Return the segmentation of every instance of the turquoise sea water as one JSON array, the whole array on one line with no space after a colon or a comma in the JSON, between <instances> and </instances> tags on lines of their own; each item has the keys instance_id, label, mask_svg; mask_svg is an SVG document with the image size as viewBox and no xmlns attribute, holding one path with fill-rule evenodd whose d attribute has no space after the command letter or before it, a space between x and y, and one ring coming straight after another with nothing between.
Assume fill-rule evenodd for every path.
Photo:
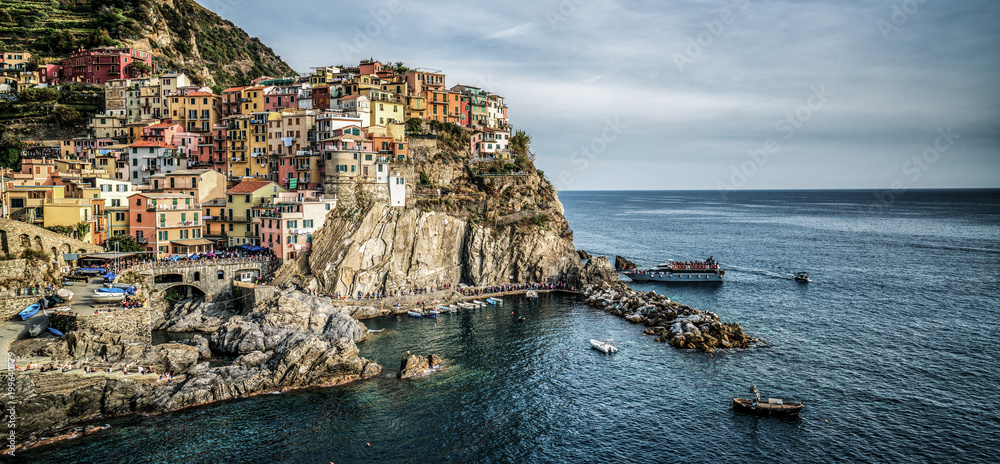
<instances>
[{"instance_id":1,"label":"turquoise sea water","mask_svg":"<svg viewBox=\"0 0 1000 464\"><path fill-rule=\"evenodd\" d=\"M341 387L251 398L155 416L104 420L113 426L91 436L20 454L13 462L941 462L995 462L1000 443L1000 416L991 401L1000 388L998 297L1000 287L1000 191L910 191L884 204L871 192L735 192L724 198L714 192L573 192L560 194L578 246L595 254L621 254L645 266L665 260L715 257L728 265L727 281L720 285L683 286L639 285L743 324L746 331L769 341L768 347L711 355L677 350L641 335L642 328L562 296L543 296L538 304L510 298L505 305L427 320L394 317L365 321L370 328L388 328L360 345L362 354L384 365L382 377ZM799 421L734 415L728 404L733 396L743 396L752 381L768 396L807 400ZM406 350L443 355L448 360L442 371L418 380L396 381L399 358ZM587 338L614 338L622 351L609 357L588 348ZM815 282L800 285L789 279L794 271L808 270Z\"/></svg>"}]
</instances>

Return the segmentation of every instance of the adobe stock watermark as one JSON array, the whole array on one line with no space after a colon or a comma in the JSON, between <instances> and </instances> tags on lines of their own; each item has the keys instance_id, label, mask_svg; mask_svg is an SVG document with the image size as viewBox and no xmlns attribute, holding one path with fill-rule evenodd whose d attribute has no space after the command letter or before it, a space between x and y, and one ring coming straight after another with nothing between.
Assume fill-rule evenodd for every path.
<instances>
[{"instance_id":1,"label":"adobe stock watermark","mask_svg":"<svg viewBox=\"0 0 1000 464\"><path fill-rule=\"evenodd\" d=\"M570 17L574 15L579 11L578 7L581 6L587 2L587 0L561 0L555 9L550 9L546 11L546 17L551 29L555 30L558 24L568 21Z\"/></svg>"},{"instance_id":2,"label":"adobe stock watermark","mask_svg":"<svg viewBox=\"0 0 1000 464\"><path fill-rule=\"evenodd\" d=\"M351 43L341 43L341 50L346 61L350 61L361 56L362 50L371 44L372 40L384 31L387 26L392 23L393 18L403 12L404 8L403 1L399 0L390 0L386 5L378 9L373 8L369 10L372 19L368 21L361 27L355 27L353 31L354 32Z\"/></svg>"},{"instance_id":3,"label":"adobe stock watermark","mask_svg":"<svg viewBox=\"0 0 1000 464\"><path fill-rule=\"evenodd\" d=\"M674 52L672 56L678 71L683 71L687 65L691 64L702 55L705 50L713 45L722 35L728 26L734 23L736 19L736 13L734 9L744 12L748 10L750 6L749 0L736 0L733 7L722 8L717 19L708 20L703 22L704 30L700 32L694 37L687 36L687 45L682 53Z\"/></svg>"},{"instance_id":4,"label":"adobe stock watermark","mask_svg":"<svg viewBox=\"0 0 1000 464\"><path fill-rule=\"evenodd\" d=\"M872 213L883 213L895 204L896 199L912 186L907 184L905 179L909 179L909 184L915 184L921 179L926 171L939 160L942 154L947 153L961 136L961 134L953 132L952 126L944 128L938 127L936 138L920 154L914 155L901 165L901 173L903 177L898 178L891 183L888 189L878 191L874 193L875 200L869 204L865 212Z\"/></svg>"},{"instance_id":5,"label":"adobe stock watermark","mask_svg":"<svg viewBox=\"0 0 1000 464\"><path fill-rule=\"evenodd\" d=\"M725 201L729 192L742 188L767 162L770 156L778 152L782 148L777 138L769 138L763 141L759 148L746 150L748 159L737 165L731 165L728 182L719 181L716 186ZM812 86L810 95L806 98L806 102L785 115L783 119L776 120L774 127L776 131L783 134L782 139L786 141L791 140L794 136L815 113L825 105L833 93L827 90L824 84L817 86Z\"/></svg>"},{"instance_id":6,"label":"adobe stock watermark","mask_svg":"<svg viewBox=\"0 0 1000 464\"><path fill-rule=\"evenodd\" d=\"M881 19L876 22L877 27L885 40L888 41L890 33L898 32L902 26L908 23L911 18L919 12L920 6L926 4L928 0L904 0L900 3L893 3L891 7L892 12L889 17L888 21Z\"/></svg>"},{"instance_id":7,"label":"adobe stock watermark","mask_svg":"<svg viewBox=\"0 0 1000 464\"><path fill-rule=\"evenodd\" d=\"M588 170L597 157L605 152L610 144L618 140L628 126L620 121L618 116L606 118L604 127L597 136L593 137L588 144L582 145L575 150L570 156L570 163L577 167L560 170L555 180L555 186L558 191L569 187L575 182L576 176Z\"/></svg>"}]
</instances>

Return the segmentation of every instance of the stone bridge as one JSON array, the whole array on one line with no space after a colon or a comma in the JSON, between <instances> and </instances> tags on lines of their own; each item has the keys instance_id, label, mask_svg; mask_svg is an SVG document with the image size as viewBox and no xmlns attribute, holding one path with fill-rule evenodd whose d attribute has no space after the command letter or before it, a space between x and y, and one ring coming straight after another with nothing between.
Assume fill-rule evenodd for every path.
<instances>
[{"instance_id":1,"label":"stone bridge","mask_svg":"<svg viewBox=\"0 0 1000 464\"><path fill-rule=\"evenodd\" d=\"M207 260L172 262L161 262L137 265L130 268L133 272L151 277L151 294L155 297L160 297L168 290L175 288L187 297L195 296L194 290L200 291L205 297L206 301L211 301L214 297L230 291L234 281L249 281L256 277L266 275L272 264L270 260L247 258L225 258Z\"/></svg>"}]
</instances>

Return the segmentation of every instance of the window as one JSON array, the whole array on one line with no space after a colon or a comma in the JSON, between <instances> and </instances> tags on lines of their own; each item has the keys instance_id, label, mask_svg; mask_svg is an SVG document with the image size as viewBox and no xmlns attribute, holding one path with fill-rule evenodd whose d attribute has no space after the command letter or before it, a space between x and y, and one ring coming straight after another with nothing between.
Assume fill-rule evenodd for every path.
<instances>
[{"instance_id":1,"label":"window","mask_svg":"<svg viewBox=\"0 0 1000 464\"><path fill-rule=\"evenodd\" d=\"M139 212L136 216L136 221L137 223L141 223L142 221L142 214L140 213Z\"/></svg>"},{"instance_id":2,"label":"window","mask_svg":"<svg viewBox=\"0 0 1000 464\"><path fill-rule=\"evenodd\" d=\"M225 277L224 272L223 270L219 270L217 274L218 281L219 280L224 280Z\"/></svg>"}]
</instances>

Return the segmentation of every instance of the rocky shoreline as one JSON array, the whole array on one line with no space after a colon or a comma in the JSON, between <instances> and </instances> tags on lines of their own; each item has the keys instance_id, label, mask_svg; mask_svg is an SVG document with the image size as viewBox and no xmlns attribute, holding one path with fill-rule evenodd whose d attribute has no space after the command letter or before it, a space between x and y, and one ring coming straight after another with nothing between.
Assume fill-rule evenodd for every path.
<instances>
[{"instance_id":1,"label":"rocky shoreline","mask_svg":"<svg viewBox=\"0 0 1000 464\"><path fill-rule=\"evenodd\" d=\"M712 352L716 350L733 348L744 349L752 346L766 344L764 340L746 335L740 323L723 323L718 315L712 312L702 311L672 301L668 298L653 292L642 292L631 289L624 283L619 282L613 285L590 285L584 289L585 302L589 305L600 309L634 323L640 323L647 327L643 333L647 335L654 335L657 342L665 342L676 348Z\"/></svg>"},{"instance_id":2,"label":"rocky shoreline","mask_svg":"<svg viewBox=\"0 0 1000 464\"><path fill-rule=\"evenodd\" d=\"M154 414L230 399L293 389L335 385L379 375L383 368L375 362L359 357L356 343L367 337L367 329L345 311L319 299L299 292L289 292L242 315L207 303L178 304L167 316L163 325L209 333L209 337L197 336L184 342L151 345L149 337L77 330L62 338L20 340L10 345L10 352L20 359L42 356L74 364L75 370L42 372L35 370L16 374L14 387L18 400L18 442L22 445L61 436L69 437L75 424L90 420L137 413ZM172 371L171 379L161 381L157 375L126 374L120 371L120 366L151 366L157 366L157 372ZM117 367L117 371L96 371L96 366ZM85 364L95 365L95 371L85 372L80 368Z\"/></svg>"}]
</instances>

